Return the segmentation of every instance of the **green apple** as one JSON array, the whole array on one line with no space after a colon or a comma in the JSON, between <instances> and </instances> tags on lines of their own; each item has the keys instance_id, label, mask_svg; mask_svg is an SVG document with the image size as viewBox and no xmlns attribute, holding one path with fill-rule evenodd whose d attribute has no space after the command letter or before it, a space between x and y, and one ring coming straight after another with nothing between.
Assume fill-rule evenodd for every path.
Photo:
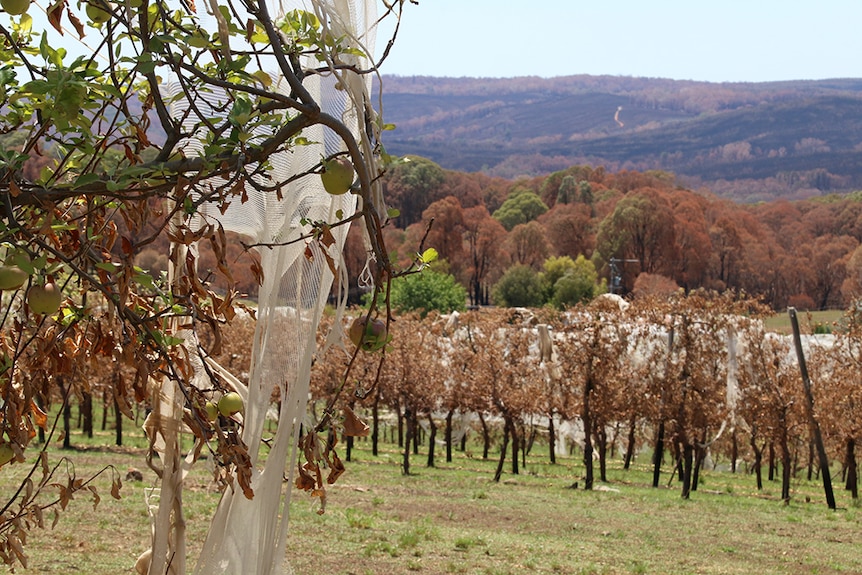
<instances>
[{"instance_id":1,"label":"green apple","mask_svg":"<svg viewBox=\"0 0 862 575\"><path fill-rule=\"evenodd\" d=\"M91 21L96 24L100 24L108 21L111 16L111 12L103 8L101 4L94 1L95 2L88 2L86 6L86 14ZM113 4L107 4L112 8L113 8Z\"/></svg>"},{"instance_id":2,"label":"green apple","mask_svg":"<svg viewBox=\"0 0 862 575\"><path fill-rule=\"evenodd\" d=\"M324 163L324 170L321 174L321 178L324 188L329 194L336 195L341 195L349 191L353 183L354 177L354 168L350 161L345 158L329 160Z\"/></svg>"},{"instance_id":3,"label":"green apple","mask_svg":"<svg viewBox=\"0 0 862 575\"><path fill-rule=\"evenodd\" d=\"M15 455L14 451L8 443L0 444L0 466L4 465L14 459Z\"/></svg>"},{"instance_id":4,"label":"green apple","mask_svg":"<svg viewBox=\"0 0 862 575\"><path fill-rule=\"evenodd\" d=\"M57 311L62 301L62 293L55 283L49 281L42 285L34 285L30 287L27 298L27 302L30 308L34 313L45 314L51 314Z\"/></svg>"},{"instance_id":5,"label":"green apple","mask_svg":"<svg viewBox=\"0 0 862 575\"><path fill-rule=\"evenodd\" d=\"M209 421L215 421L219 414L219 410L217 404L210 401L205 402L205 409L207 417Z\"/></svg>"},{"instance_id":6,"label":"green apple","mask_svg":"<svg viewBox=\"0 0 862 575\"><path fill-rule=\"evenodd\" d=\"M386 345L389 341L388 332L385 322L377 318L369 320L364 315L355 319L352 323L348 331L348 335L351 341L365 351L375 351L380 349Z\"/></svg>"},{"instance_id":7,"label":"green apple","mask_svg":"<svg viewBox=\"0 0 862 575\"><path fill-rule=\"evenodd\" d=\"M0 266L0 290L7 290L16 289L22 286L26 281L29 275L20 268L16 266Z\"/></svg>"},{"instance_id":8,"label":"green apple","mask_svg":"<svg viewBox=\"0 0 862 575\"><path fill-rule=\"evenodd\" d=\"M228 417L243 410L243 401L240 395L235 392L230 392L223 395L219 400L217 406L219 413L224 416Z\"/></svg>"},{"instance_id":9,"label":"green apple","mask_svg":"<svg viewBox=\"0 0 862 575\"><path fill-rule=\"evenodd\" d=\"M0 0L0 7L6 12L11 15L20 15L25 13L28 11L30 4L30 0Z\"/></svg>"}]
</instances>

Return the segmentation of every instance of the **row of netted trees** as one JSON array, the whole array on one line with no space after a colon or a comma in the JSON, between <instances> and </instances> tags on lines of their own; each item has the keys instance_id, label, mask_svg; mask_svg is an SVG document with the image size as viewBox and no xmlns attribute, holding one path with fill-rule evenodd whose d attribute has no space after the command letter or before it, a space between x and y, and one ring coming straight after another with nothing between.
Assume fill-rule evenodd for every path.
<instances>
[{"instance_id":1,"label":"row of netted trees","mask_svg":"<svg viewBox=\"0 0 862 575\"><path fill-rule=\"evenodd\" d=\"M666 449L673 457L685 497L697 488L698 473L707 457L728 459L734 472L740 460L756 475L758 488L762 488L761 466L768 462L770 478L781 469L783 499L789 499L791 472L802 467L807 456L809 474L818 473L798 364L791 337L767 332L761 319L766 311L755 300L693 292L666 300L625 301L608 295L563 313L544 310L483 309L450 316L401 316L390 325L391 341L385 352L358 354L343 399L352 409L365 408L370 415L372 450L377 455L382 412L396 419L399 443L403 448L403 473L409 473L411 452L421 423L429 441L428 465L434 465L434 446L441 438L449 461L459 422L469 415L484 441L483 456L487 458L493 438L501 438L500 457L495 479L500 479L507 457L515 474L539 431L547 435L552 463L563 439L582 448L586 489L593 488L595 460L600 480L606 481L606 463L617 447L627 469L639 450L652 452L653 484L658 487ZM861 394L857 382L861 331L850 313L835 334L802 337L812 376L815 410L831 459L841 461L846 485L856 498L855 443L860 434ZM315 363L312 382L314 397L324 399L338 387L350 354L335 346Z\"/></svg>"}]
</instances>

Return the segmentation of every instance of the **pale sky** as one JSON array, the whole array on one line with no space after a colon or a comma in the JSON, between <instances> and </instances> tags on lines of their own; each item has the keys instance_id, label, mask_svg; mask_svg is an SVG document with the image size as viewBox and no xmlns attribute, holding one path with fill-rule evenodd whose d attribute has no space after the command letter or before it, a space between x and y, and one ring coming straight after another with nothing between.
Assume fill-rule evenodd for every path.
<instances>
[{"instance_id":1,"label":"pale sky","mask_svg":"<svg viewBox=\"0 0 862 575\"><path fill-rule=\"evenodd\" d=\"M723 82L745 82L862 77L862 0L419 0L419 5L407 4L397 42L382 68L383 74L444 76L505 77L532 75L547 77L581 74L630 76ZM385 41L382 29L377 41L381 48Z\"/></svg>"}]
</instances>

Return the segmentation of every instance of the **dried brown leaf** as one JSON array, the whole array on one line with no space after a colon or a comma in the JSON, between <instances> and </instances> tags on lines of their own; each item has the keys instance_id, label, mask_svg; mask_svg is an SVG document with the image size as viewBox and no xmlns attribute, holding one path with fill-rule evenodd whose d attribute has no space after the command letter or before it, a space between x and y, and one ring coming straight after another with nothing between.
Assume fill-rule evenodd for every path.
<instances>
[{"instance_id":1,"label":"dried brown leaf","mask_svg":"<svg viewBox=\"0 0 862 575\"><path fill-rule=\"evenodd\" d=\"M95 486L90 485L88 488L91 492L93 495L93 510L95 511L101 499L99 495Z\"/></svg>"},{"instance_id":2,"label":"dried brown leaf","mask_svg":"<svg viewBox=\"0 0 862 575\"><path fill-rule=\"evenodd\" d=\"M118 500L121 499L120 491L122 487L122 483L120 478L121 477L117 476L112 480L111 495L113 498Z\"/></svg>"},{"instance_id":3,"label":"dried brown leaf","mask_svg":"<svg viewBox=\"0 0 862 575\"><path fill-rule=\"evenodd\" d=\"M64 35L61 19L67 5L66 0L61 0L48 7L47 12L48 19L51 25L58 31L60 35Z\"/></svg>"},{"instance_id":4,"label":"dried brown leaf","mask_svg":"<svg viewBox=\"0 0 862 575\"><path fill-rule=\"evenodd\" d=\"M349 406L345 406L343 410L344 415L343 428L344 435L356 437L364 437L368 436L370 432L370 428L368 424L361 420Z\"/></svg>"},{"instance_id":5,"label":"dried brown leaf","mask_svg":"<svg viewBox=\"0 0 862 575\"><path fill-rule=\"evenodd\" d=\"M330 462L330 472L327 478L327 484L334 484L337 480L345 471L345 467L343 463L337 455L333 451L332 458Z\"/></svg>"}]
</instances>

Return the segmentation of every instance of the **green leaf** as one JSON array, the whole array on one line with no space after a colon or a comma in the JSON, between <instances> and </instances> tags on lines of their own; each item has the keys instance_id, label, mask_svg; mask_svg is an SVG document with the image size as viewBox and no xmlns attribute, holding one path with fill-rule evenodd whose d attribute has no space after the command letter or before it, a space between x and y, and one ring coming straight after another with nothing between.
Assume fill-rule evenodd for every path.
<instances>
[{"instance_id":1,"label":"green leaf","mask_svg":"<svg viewBox=\"0 0 862 575\"><path fill-rule=\"evenodd\" d=\"M188 215L192 215L196 212L196 208L193 201L190 197L186 196L183 202L183 208L184 212Z\"/></svg>"},{"instance_id":2,"label":"green leaf","mask_svg":"<svg viewBox=\"0 0 862 575\"><path fill-rule=\"evenodd\" d=\"M439 255L436 249L432 248L428 248L421 254L420 259L424 264L429 264L437 260Z\"/></svg>"},{"instance_id":3,"label":"green leaf","mask_svg":"<svg viewBox=\"0 0 862 575\"><path fill-rule=\"evenodd\" d=\"M74 189L89 185L99 181L100 177L96 174L92 173L86 173L88 174L83 174L76 179L73 185L73 189Z\"/></svg>"},{"instance_id":4,"label":"green leaf","mask_svg":"<svg viewBox=\"0 0 862 575\"><path fill-rule=\"evenodd\" d=\"M199 34L194 34L185 38L185 42L190 46L201 49L209 46L210 44L209 39Z\"/></svg>"},{"instance_id":5,"label":"green leaf","mask_svg":"<svg viewBox=\"0 0 862 575\"><path fill-rule=\"evenodd\" d=\"M388 218L392 219L396 218L400 216L400 212L401 211L396 208L388 208L387 210L387 214Z\"/></svg>"}]
</instances>

